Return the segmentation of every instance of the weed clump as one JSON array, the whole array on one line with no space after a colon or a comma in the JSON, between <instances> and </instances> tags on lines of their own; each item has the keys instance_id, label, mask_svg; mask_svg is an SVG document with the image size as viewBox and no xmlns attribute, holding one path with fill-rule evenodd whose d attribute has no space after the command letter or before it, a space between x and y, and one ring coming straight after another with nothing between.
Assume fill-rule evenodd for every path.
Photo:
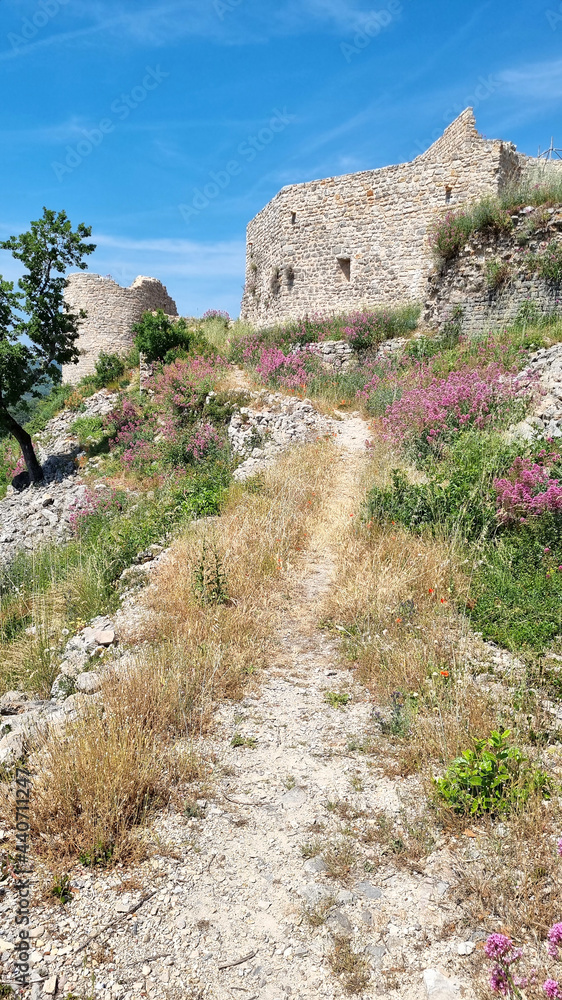
<instances>
[{"instance_id":1,"label":"weed clump","mask_svg":"<svg viewBox=\"0 0 562 1000\"><path fill-rule=\"evenodd\" d=\"M525 804L531 795L540 792L543 798L550 798L550 783L545 772L531 765L521 749L509 743L510 730L502 732L494 731L487 740L475 740L473 748L466 750L450 764L444 776L435 780L438 797L456 812L477 816L486 813L503 814Z\"/></svg>"}]
</instances>

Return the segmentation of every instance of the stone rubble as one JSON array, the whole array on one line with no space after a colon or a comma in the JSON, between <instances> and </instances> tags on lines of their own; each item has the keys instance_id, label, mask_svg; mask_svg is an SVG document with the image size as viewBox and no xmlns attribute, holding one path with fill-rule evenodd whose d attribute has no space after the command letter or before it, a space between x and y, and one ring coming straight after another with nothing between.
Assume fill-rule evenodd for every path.
<instances>
[{"instance_id":1,"label":"stone rubble","mask_svg":"<svg viewBox=\"0 0 562 1000\"><path fill-rule=\"evenodd\" d=\"M548 348L541 348L529 358L529 362L519 376L519 380L522 386L527 386L534 392L535 400L531 414L510 430L513 438L517 437L529 442L543 436L555 439L562 437L562 343L558 343Z\"/></svg>"},{"instance_id":2,"label":"stone rubble","mask_svg":"<svg viewBox=\"0 0 562 1000\"><path fill-rule=\"evenodd\" d=\"M242 481L257 473L260 469L273 462L279 453L292 445L335 433L337 421L323 416L315 410L310 400L287 396L276 392L264 391L252 394L256 404L251 407L243 406L232 416L228 430L228 434L233 453L245 459L233 473L236 480Z\"/></svg>"},{"instance_id":3,"label":"stone rubble","mask_svg":"<svg viewBox=\"0 0 562 1000\"><path fill-rule=\"evenodd\" d=\"M26 473L15 479L16 486L9 487L6 497L0 501L0 565L9 562L19 549L32 551L48 541L61 542L70 536L70 518L73 506L83 498L87 488L77 474L77 460L80 456L79 440L71 433L71 426L78 417L102 416L110 411L118 397L104 389L96 393L84 401L84 407L80 412L66 409L49 421L44 432L38 436L38 456L44 470L45 477L42 483L35 485L26 485ZM98 483L95 489L104 489L104 483Z\"/></svg>"}]
</instances>

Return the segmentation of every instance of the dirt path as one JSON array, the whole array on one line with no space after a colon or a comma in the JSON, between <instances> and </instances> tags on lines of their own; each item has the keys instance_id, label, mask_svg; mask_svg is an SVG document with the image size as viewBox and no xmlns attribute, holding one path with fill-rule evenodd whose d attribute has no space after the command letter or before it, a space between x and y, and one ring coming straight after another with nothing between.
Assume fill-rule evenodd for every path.
<instances>
[{"instance_id":1,"label":"dirt path","mask_svg":"<svg viewBox=\"0 0 562 1000\"><path fill-rule=\"evenodd\" d=\"M340 658L337 639L318 626L320 603L334 582L335 548L358 509L368 427L359 417L346 417L339 425L336 440L341 456L334 466L332 488L300 566L288 585L275 656L258 694L220 710L211 745L220 773L208 802L198 802L198 815L188 819L179 813L163 815L155 827L164 845L175 850L144 865L124 896L108 891L120 882L119 876L99 877L86 873L68 919L59 929L68 939L81 938L87 913L93 931L133 906L141 897L140 887L155 889L157 895L102 939L103 963L94 967L93 995L128 999L139 996L263 1000L329 1000L346 996L346 980L365 998L379 995L404 1000L452 1000L461 981L455 975L470 958L458 955L471 930L456 938L441 932L455 914L447 900L447 859L437 855L418 873L376 868L365 832L378 809L393 814L401 808L395 785L364 754L349 748L350 738L362 739L372 708ZM78 992L91 982L91 970L72 957L59 986ZM331 972L330 955L346 965L342 979ZM330 704L329 695L350 695L346 705Z\"/></svg>"}]
</instances>

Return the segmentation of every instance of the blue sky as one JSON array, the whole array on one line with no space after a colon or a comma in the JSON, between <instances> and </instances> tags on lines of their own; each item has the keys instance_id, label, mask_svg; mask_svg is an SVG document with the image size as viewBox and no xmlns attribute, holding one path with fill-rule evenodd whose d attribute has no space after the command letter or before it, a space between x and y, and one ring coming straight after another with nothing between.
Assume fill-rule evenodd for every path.
<instances>
[{"instance_id":1,"label":"blue sky","mask_svg":"<svg viewBox=\"0 0 562 1000\"><path fill-rule=\"evenodd\" d=\"M245 225L283 185L406 161L423 151L467 104L474 104L479 130L488 137L513 140L520 150L534 155L553 136L562 147L562 2L490 0L469 6L447 0L386 0L376 5L367 0L65 0L0 0L0 144L2 151L0 236L21 232L46 207L66 210L73 222L91 224L98 248L88 268L127 284L139 273L161 278L183 314L197 315L214 306L237 316L244 277ZM0 252L0 271L8 278L18 274L10 257Z\"/></svg>"}]
</instances>

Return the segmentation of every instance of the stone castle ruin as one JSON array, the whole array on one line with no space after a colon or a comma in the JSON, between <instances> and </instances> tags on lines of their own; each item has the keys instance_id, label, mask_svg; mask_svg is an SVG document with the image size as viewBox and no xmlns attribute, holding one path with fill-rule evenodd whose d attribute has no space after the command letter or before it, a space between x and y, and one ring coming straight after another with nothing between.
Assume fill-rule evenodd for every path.
<instances>
[{"instance_id":1,"label":"stone castle ruin","mask_svg":"<svg viewBox=\"0 0 562 1000\"><path fill-rule=\"evenodd\" d=\"M241 317L258 327L301 317L314 312L334 313L370 306L425 300L433 264L427 230L439 215L487 195L497 195L509 185L517 184L542 162L518 153L513 143L486 139L477 132L473 111L469 107L447 128L442 136L424 153L408 163L284 187L248 225L246 278Z\"/></svg>"},{"instance_id":2,"label":"stone castle ruin","mask_svg":"<svg viewBox=\"0 0 562 1000\"><path fill-rule=\"evenodd\" d=\"M83 376L93 373L96 360L101 351L118 354L125 354L132 346L132 327L141 317L144 312L161 309L170 316L177 316L176 304L168 294L166 288L156 278L140 276L135 279L129 287L122 287L112 278L86 272L70 274L65 291L65 300L73 313L83 309L88 313L79 326L80 336L78 342L80 357L78 364L64 365L62 375L64 383L76 384Z\"/></svg>"}]
</instances>

